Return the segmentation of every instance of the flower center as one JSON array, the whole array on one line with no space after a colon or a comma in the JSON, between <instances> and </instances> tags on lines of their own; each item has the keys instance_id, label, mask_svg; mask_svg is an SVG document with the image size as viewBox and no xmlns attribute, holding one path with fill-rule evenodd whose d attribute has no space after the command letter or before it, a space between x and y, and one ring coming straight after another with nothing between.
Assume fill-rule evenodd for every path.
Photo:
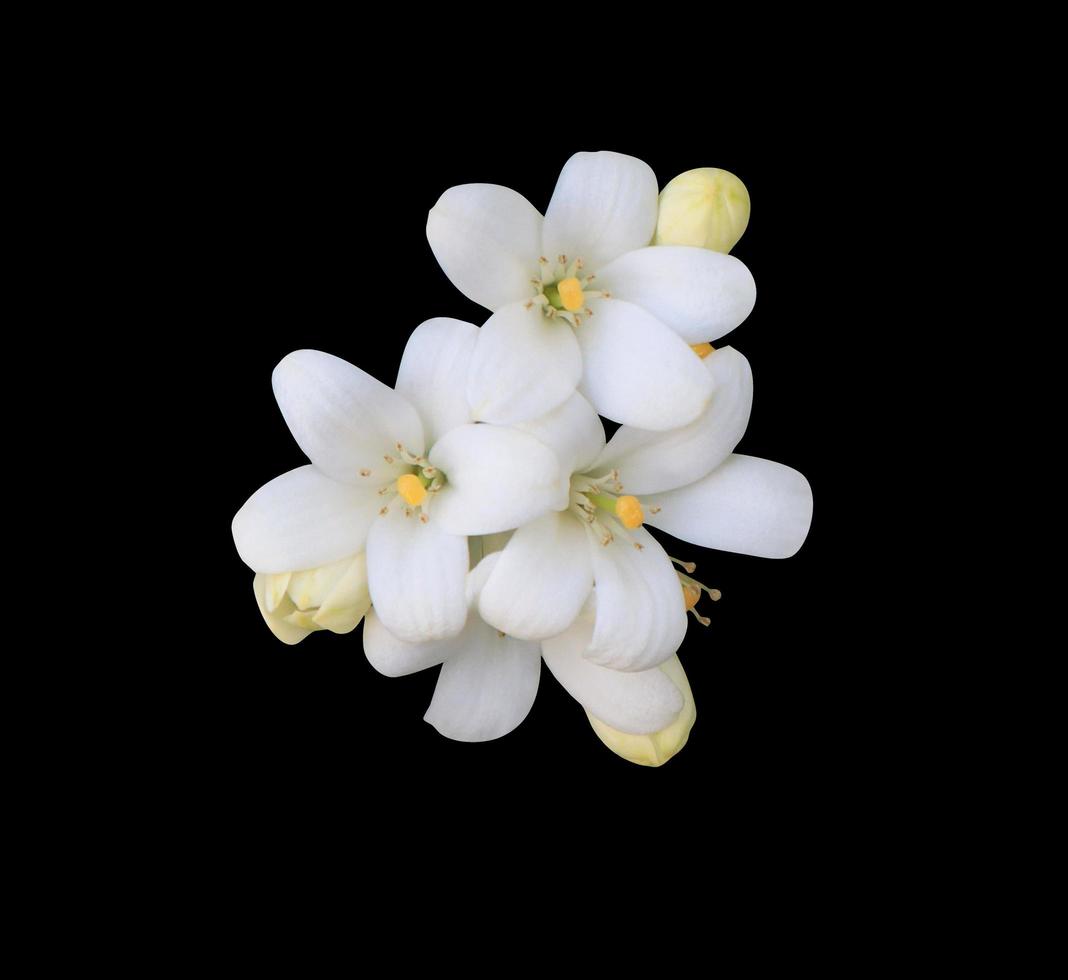
<instances>
[{"instance_id":1,"label":"flower center","mask_svg":"<svg viewBox=\"0 0 1068 980\"><path fill-rule=\"evenodd\" d=\"M426 511L422 509L430 497L440 491L447 481L444 472L429 464L425 456L418 456L408 451L401 443L397 443L395 448L398 457L416 469L412 472L403 474L395 481L381 488L378 493L383 496L397 494L404 503L404 514L410 518L418 508L420 522L425 524L430 520ZM394 464L397 458L392 455L387 455L383 457L387 464ZM388 503L381 507L379 514L383 516L388 513L389 507Z\"/></svg>"},{"instance_id":2,"label":"flower center","mask_svg":"<svg viewBox=\"0 0 1068 980\"><path fill-rule=\"evenodd\" d=\"M603 545L608 546L618 533L631 540L625 531L639 528L644 521L644 511L640 500L635 496L623 494L623 488L618 478L618 471L613 470L608 476L595 481L585 475L577 475L572 479L570 510L594 530L599 536ZM643 546L637 542L631 542L640 551ZM660 508L651 508L651 513L657 513Z\"/></svg>"},{"instance_id":3,"label":"flower center","mask_svg":"<svg viewBox=\"0 0 1068 980\"><path fill-rule=\"evenodd\" d=\"M536 292L535 297L525 305L528 309L537 304L548 319L562 319L574 327L581 326L583 316L592 316L594 312L588 302L600 298L611 298L609 293L589 288L596 275L583 275L583 263L580 257L569 263L567 255L559 255L555 264L543 257L539 258L540 276L531 280Z\"/></svg>"}]
</instances>

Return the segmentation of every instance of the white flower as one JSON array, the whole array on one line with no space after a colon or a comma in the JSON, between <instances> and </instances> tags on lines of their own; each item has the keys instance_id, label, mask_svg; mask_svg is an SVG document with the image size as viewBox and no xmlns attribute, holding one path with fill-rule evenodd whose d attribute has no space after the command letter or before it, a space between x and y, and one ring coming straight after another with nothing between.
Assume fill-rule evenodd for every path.
<instances>
[{"instance_id":1,"label":"white flower","mask_svg":"<svg viewBox=\"0 0 1068 980\"><path fill-rule=\"evenodd\" d=\"M259 574L274 575L319 568L366 553L367 585L378 615L396 635L414 642L459 634L466 621L465 580L468 569L467 535L491 534L524 524L553 507L566 506L568 489L553 452L529 433L512 428L471 423L463 389L479 328L457 320L434 319L419 326L405 349L395 391L346 361L322 352L306 350L290 353L274 370L275 397L294 438L312 462L270 481L249 499L233 520L233 535L241 559ZM291 614L281 595L293 595L276 583L272 596ZM308 617L297 617L299 628L308 628ZM265 617L277 610L264 600Z\"/></svg>"},{"instance_id":2,"label":"white flower","mask_svg":"<svg viewBox=\"0 0 1068 980\"><path fill-rule=\"evenodd\" d=\"M671 558L642 526L643 522L701 546L765 557L790 557L803 544L811 521L812 495L806 479L798 472L779 463L731 453L745 431L752 401L752 378L747 359L728 346L698 361L714 380L716 393L706 411L686 428L660 434L621 426L606 447L599 419L577 394L560 411L572 416L564 425L542 424L539 439L555 449L562 464L573 461L570 507L566 512L545 514L514 532L481 591L478 605L483 619L509 636L533 641L556 637L571 627L595 587L597 616L582 655L592 662L624 671L646 670L671 658L685 633L686 617L704 586L674 569L673 562L692 572L694 566Z\"/></svg>"},{"instance_id":3,"label":"white flower","mask_svg":"<svg viewBox=\"0 0 1068 980\"><path fill-rule=\"evenodd\" d=\"M692 357L689 345L717 339L745 320L755 304L755 284L744 264L730 256L694 247L649 247L657 221L657 181L651 169L639 159L611 152L574 154L564 166L544 217L516 191L491 184L467 184L448 189L429 213L427 231L430 245L447 276L463 294L494 312L482 328L472 360L466 395L476 420L510 423L543 415L565 402L577 387L602 415L629 425L660 431L688 424L704 410L712 393L710 377Z\"/></svg>"},{"instance_id":4,"label":"white flower","mask_svg":"<svg viewBox=\"0 0 1068 980\"><path fill-rule=\"evenodd\" d=\"M467 597L473 611L461 636L425 643L409 643L395 637L383 625L372 608L364 625L364 651L372 667L388 677L400 676L443 664L425 720L446 737L467 742L493 740L515 729L527 716L538 691L542 656L561 685L586 709L595 730L613 751L642 764L660 764L682 747L695 717L689 686L677 658L651 670L623 672L595 664L581 656L594 624L592 596L570 630L542 645L504 635L477 616L479 594L501 555L495 551L479 561L468 577ZM473 559L499 545L489 539L472 540Z\"/></svg>"}]
</instances>

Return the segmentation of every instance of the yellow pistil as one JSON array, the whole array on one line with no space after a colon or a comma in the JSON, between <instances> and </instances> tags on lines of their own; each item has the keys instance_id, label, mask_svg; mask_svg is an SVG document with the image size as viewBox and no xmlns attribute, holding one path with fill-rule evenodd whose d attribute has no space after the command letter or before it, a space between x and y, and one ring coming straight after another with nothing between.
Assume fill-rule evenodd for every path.
<instances>
[{"instance_id":1,"label":"yellow pistil","mask_svg":"<svg viewBox=\"0 0 1068 980\"><path fill-rule=\"evenodd\" d=\"M580 282L577 278L571 277L557 283L557 291L566 311L573 312L583 307L584 298Z\"/></svg>"},{"instance_id":2,"label":"yellow pistil","mask_svg":"<svg viewBox=\"0 0 1068 980\"><path fill-rule=\"evenodd\" d=\"M427 491L422 481L415 474L404 474L397 479L397 491L410 506L418 506L424 501L427 495Z\"/></svg>"},{"instance_id":3,"label":"yellow pistil","mask_svg":"<svg viewBox=\"0 0 1068 980\"><path fill-rule=\"evenodd\" d=\"M641 526L644 520L644 514L639 500L635 496L626 495L618 498L615 505L615 513L625 528L632 529Z\"/></svg>"},{"instance_id":4,"label":"yellow pistil","mask_svg":"<svg viewBox=\"0 0 1068 980\"><path fill-rule=\"evenodd\" d=\"M682 583L682 589L685 607L687 611L694 609L702 594L701 589L694 585L687 583Z\"/></svg>"},{"instance_id":5,"label":"yellow pistil","mask_svg":"<svg viewBox=\"0 0 1068 980\"><path fill-rule=\"evenodd\" d=\"M702 343L691 345L691 348L698 357L704 359L716 350L711 344L705 342Z\"/></svg>"}]
</instances>

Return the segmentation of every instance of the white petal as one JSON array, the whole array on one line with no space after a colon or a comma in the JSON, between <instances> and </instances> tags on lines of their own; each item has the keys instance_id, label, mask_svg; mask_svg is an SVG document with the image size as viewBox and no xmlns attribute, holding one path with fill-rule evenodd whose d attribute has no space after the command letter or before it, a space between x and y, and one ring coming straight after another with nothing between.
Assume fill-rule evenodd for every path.
<instances>
[{"instance_id":1,"label":"white petal","mask_svg":"<svg viewBox=\"0 0 1068 980\"><path fill-rule=\"evenodd\" d=\"M398 639L384 626L373 608L365 616L363 638L365 656L375 670L388 677L399 677L437 665L456 652L457 637L418 643L411 643Z\"/></svg>"},{"instance_id":2,"label":"white petal","mask_svg":"<svg viewBox=\"0 0 1068 980\"><path fill-rule=\"evenodd\" d=\"M426 232L431 249L449 280L468 298L491 310L532 294L530 279L538 274L541 242L542 216L527 200L513 190L493 184L466 184L448 188L429 213Z\"/></svg>"},{"instance_id":3,"label":"white petal","mask_svg":"<svg viewBox=\"0 0 1068 980\"><path fill-rule=\"evenodd\" d=\"M438 522L432 520L424 524L415 513L405 517L405 508L398 497L388 504L388 513L373 522L367 541L367 563L369 591L377 614L387 629L400 639L413 643L457 635L462 629L466 619L465 579L468 567L468 550L465 538L445 533Z\"/></svg>"},{"instance_id":4,"label":"white petal","mask_svg":"<svg viewBox=\"0 0 1068 980\"><path fill-rule=\"evenodd\" d=\"M676 655L656 668L666 674L679 690L684 700L684 707L675 720L667 727L656 732L642 735L628 734L613 728L587 711L587 716L594 730L608 748L620 756L636 764L657 767L668 761L685 746L696 718L695 704L688 680L679 659Z\"/></svg>"},{"instance_id":5,"label":"white petal","mask_svg":"<svg viewBox=\"0 0 1068 980\"><path fill-rule=\"evenodd\" d=\"M326 477L313 466L307 465L283 474L263 486L246 501L233 520L232 532L239 555L245 563L258 572L279 573L325 565L363 550L370 525L382 502L374 489L339 483Z\"/></svg>"},{"instance_id":6,"label":"white petal","mask_svg":"<svg viewBox=\"0 0 1068 980\"><path fill-rule=\"evenodd\" d=\"M429 461L446 475L445 487L430 499L428 509L431 524L438 524L449 533L460 535L490 534L521 526L553 508L559 500L562 477L555 454L531 435L505 427L471 424L453 429L432 448Z\"/></svg>"},{"instance_id":7,"label":"white petal","mask_svg":"<svg viewBox=\"0 0 1068 980\"><path fill-rule=\"evenodd\" d=\"M659 731L672 724L683 708L684 701L680 691L665 673L657 668L633 672L625 672L597 665L584 658L582 652L590 642L593 626L591 612L584 612L571 628L559 636L542 641L542 653L546 664L559 682L586 710L616 729L631 734L645 734Z\"/></svg>"},{"instance_id":8,"label":"white petal","mask_svg":"<svg viewBox=\"0 0 1068 980\"><path fill-rule=\"evenodd\" d=\"M753 397L752 373L747 359L730 346L716 350L702 361L713 379L714 389L711 403L698 418L684 427L664 432L652 432L627 426L618 429L590 471L598 475L617 469L626 494L640 495L670 490L701 479L727 458L743 435L748 423Z\"/></svg>"},{"instance_id":9,"label":"white petal","mask_svg":"<svg viewBox=\"0 0 1068 980\"><path fill-rule=\"evenodd\" d=\"M582 325L575 330L582 352L584 372L580 389L600 414L625 424L656 431L679 427L693 421L708 404L712 391L712 381L701 360L677 334L640 307L615 299L596 300L595 315L584 319Z\"/></svg>"},{"instance_id":10,"label":"white petal","mask_svg":"<svg viewBox=\"0 0 1068 980\"><path fill-rule=\"evenodd\" d=\"M634 541L642 545L641 551L619 536L608 546L596 545L592 550L597 608L595 630L589 647L583 655L593 662L622 671L646 670L670 658L680 646L686 630L686 613L680 581L672 563L658 543L643 527L628 532Z\"/></svg>"},{"instance_id":11,"label":"white petal","mask_svg":"<svg viewBox=\"0 0 1068 980\"><path fill-rule=\"evenodd\" d=\"M559 461L562 473L569 475L584 471L598 456L605 447L604 427L599 417L587 400L577 392L560 406L548 414L523 422L515 423L514 427L532 435L553 450ZM562 506L567 507L566 498Z\"/></svg>"},{"instance_id":12,"label":"white petal","mask_svg":"<svg viewBox=\"0 0 1068 980\"><path fill-rule=\"evenodd\" d=\"M501 556L501 552L494 552L487 555L477 561L468 573L466 585L466 598L470 610L477 605L479 598L484 587ZM468 538L469 546L473 542L484 542L487 538L479 537Z\"/></svg>"},{"instance_id":13,"label":"white petal","mask_svg":"<svg viewBox=\"0 0 1068 980\"><path fill-rule=\"evenodd\" d=\"M405 348L398 373L396 391L407 399L418 411L422 422L426 445L431 445L452 428L472 421L466 395L466 389L470 363L480 331L475 325L451 318L436 318L423 322L410 336Z\"/></svg>"},{"instance_id":14,"label":"white petal","mask_svg":"<svg viewBox=\"0 0 1068 980\"><path fill-rule=\"evenodd\" d=\"M323 600L314 616L314 620L317 625L337 633L347 633L354 629L367 613L371 603L367 581L366 556L361 553L349 562L345 572L330 592Z\"/></svg>"},{"instance_id":15,"label":"white petal","mask_svg":"<svg viewBox=\"0 0 1068 980\"><path fill-rule=\"evenodd\" d=\"M655 175L649 166L639 159L610 151L576 153L566 163L559 177L544 219L542 254L554 262L561 252L571 260L582 258L587 270L595 272L619 255L650 244L656 226L658 187Z\"/></svg>"},{"instance_id":16,"label":"white petal","mask_svg":"<svg viewBox=\"0 0 1068 980\"><path fill-rule=\"evenodd\" d=\"M803 475L794 469L772 461L735 454L704 479L685 487L646 500L646 522L684 540L704 547L767 558L787 558L796 553L805 540L811 523L813 504L811 488ZM650 512L656 505L662 509L655 515Z\"/></svg>"},{"instance_id":17,"label":"white petal","mask_svg":"<svg viewBox=\"0 0 1068 980\"><path fill-rule=\"evenodd\" d=\"M502 307L482 326L471 362L467 385L467 395L473 420L505 424L535 418L552 410L571 396L582 374L582 358L572 328L563 321L547 319L536 305L527 310L525 303L521 302Z\"/></svg>"},{"instance_id":18,"label":"white petal","mask_svg":"<svg viewBox=\"0 0 1068 980\"><path fill-rule=\"evenodd\" d=\"M741 324L751 313L756 301L756 285L748 268L735 257L701 248L681 246L658 246L638 249L623 255L597 272L596 287L644 308L675 331L689 344L715 340Z\"/></svg>"},{"instance_id":19,"label":"white petal","mask_svg":"<svg viewBox=\"0 0 1068 980\"><path fill-rule=\"evenodd\" d=\"M539 682L541 658L538 645L499 635L491 628L473 616L462 636L461 650L444 662L425 720L446 737L465 742L479 742L498 738L515 729L527 715L535 699Z\"/></svg>"},{"instance_id":20,"label":"white petal","mask_svg":"<svg viewBox=\"0 0 1068 980\"><path fill-rule=\"evenodd\" d=\"M268 611L265 600L265 592L269 576L258 572L254 577L253 584L254 592L258 607L267 625L278 639L289 645L297 644L310 633L311 629L302 628L287 621L285 617L292 613L295 609L292 602L285 595L272 612Z\"/></svg>"},{"instance_id":21,"label":"white petal","mask_svg":"<svg viewBox=\"0 0 1068 980\"><path fill-rule=\"evenodd\" d=\"M489 557L498 559L481 592L478 609L485 621L508 635L527 640L538 640L558 634L568 628L578 615L593 586L593 573L590 555L591 545L584 528L575 516L569 513L551 513L517 530L502 553Z\"/></svg>"},{"instance_id":22,"label":"white petal","mask_svg":"<svg viewBox=\"0 0 1068 980\"><path fill-rule=\"evenodd\" d=\"M338 481L378 487L390 482L406 469L402 463L386 464L383 457L394 452L397 441L418 456L424 449L422 426L415 408L403 397L364 371L335 356L314 350L300 350L287 355L276 367L272 379L276 398L287 424L301 449L320 470Z\"/></svg>"}]
</instances>

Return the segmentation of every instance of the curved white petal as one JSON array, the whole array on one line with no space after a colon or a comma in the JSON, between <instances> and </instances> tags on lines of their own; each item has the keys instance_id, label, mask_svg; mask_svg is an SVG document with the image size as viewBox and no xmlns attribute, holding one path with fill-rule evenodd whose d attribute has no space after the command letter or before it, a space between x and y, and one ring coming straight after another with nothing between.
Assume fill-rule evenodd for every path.
<instances>
[{"instance_id":1,"label":"curved white petal","mask_svg":"<svg viewBox=\"0 0 1068 980\"><path fill-rule=\"evenodd\" d=\"M584 471L598 456L605 447L605 436L603 424L597 414L587 400L577 392L560 406L547 414L527 421L515 423L514 427L532 435L553 450L559 461L562 473L569 475ZM566 497L561 505L567 507Z\"/></svg>"},{"instance_id":2,"label":"curved white petal","mask_svg":"<svg viewBox=\"0 0 1068 980\"><path fill-rule=\"evenodd\" d=\"M414 512L407 516L402 501L396 497L388 504L388 513L373 522L367 541L367 569L370 595L378 616L389 631L402 640L414 643L454 636L463 629L467 612L465 581L468 568L468 550L465 538L447 533L433 520L424 524Z\"/></svg>"},{"instance_id":3,"label":"curved white petal","mask_svg":"<svg viewBox=\"0 0 1068 980\"><path fill-rule=\"evenodd\" d=\"M645 503L646 522L679 538L704 547L767 558L787 558L796 553L804 542L811 523L813 504L811 488L803 475L790 467L763 459L735 454L705 478L688 486L649 498ZM650 510L657 505L661 510L653 515Z\"/></svg>"},{"instance_id":4,"label":"curved white petal","mask_svg":"<svg viewBox=\"0 0 1068 980\"><path fill-rule=\"evenodd\" d=\"M416 643L407 642L397 638L385 627L373 608L366 615L364 622L363 640L365 656L374 669L385 676L396 677L407 675L439 664L455 653L457 637Z\"/></svg>"},{"instance_id":5,"label":"curved white petal","mask_svg":"<svg viewBox=\"0 0 1068 980\"><path fill-rule=\"evenodd\" d=\"M258 607L268 627L277 638L288 645L294 645L304 639L313 630L297 626L285 618L294 611L295 606L284 594L271 610L267 608L266 593L270 576L258 572L254 577L253 588Z\"/></svg>"},{"instance_id":6,"label":"curved white petal","mask_svg":"<svg viewBox=\"0 0 1068 980\"><path fill-rule=\"evenodd\" d=\"M538 640L558 634L568 628L582 609L593 585L593 572L590 554L591 546L584 528L575 516L569 513L550 513L516 531L502 553L489 557L498 559L482 589L479 601L479 611L485 621L508 635L527 640Z\"/></svg>"},{"instance_id":7,"label":"curved white petal","mask_svg":"<svg viewBox=\"0 0 1068 980\"><path fill-rule=\"evenodd\" d=\"M490 534L521 526L553 508L559 502L561 481L569 479L561 474L555 454L531 435L505 427L471 424L452 429L432 448L428 460L445 474L445 486L425 504L431 523L454 535Z\"/></svg>"},{"instance_id":8,"label":"curved white petal","mask_svg":"<svg viewBox=\"0 0 1068 980\"><path fill-rule=\"evenodd\" d=\"M679 658L675 656L656 668L668 676L683 696L684 706L676 719L667 727L658 731L642 735L629 734L613 728L587 710L587 716L593 729L605 745L618 755L635 764L658 767L671 759L685 746L696 718L696 711L691 688Z\"/></svg>"},{"instance_id":9,"label":"curved white petal","mask_svg":"<svg viewBox=\"0 0 1068 980\"><path fill-rule=\"evenodd\" d=\"M587 711L617 730L632 734L646 734L659 731L671 725L685 705L683 696L665 672L657 668L642 671L626 672L597 665L582 656L582 652L589 644L593 628L592 612L587 609L566 632L542 642L542 653L547 666L559 682Z\"/></svg>"},{"instance_id":10,"label":"curved white petal","mask_svg":"<svg viewBox=\"0 0 1068 980\"><path fill-rule=\"evenodd\" d=\"M521 302L502 307L482 326L471 362L467 385L467 394L472 420L507 424L537 417L551 411L571 396L582 374L582 358L572 328L564 321L547 319L536 305L526 309L526 303Z\"/></svg>"},{"instance_id":11,"label":"curved white petal","mask_svg":"<svg viewBox=\"0 0 1068 980\"><path fill-rule=\"evenodd\" d=\"M470 363L480 330L473 324L450 318L434 318L423 323L412 333L405 347L397 377L396 390L416 408L420 416L427 446L432 445L445 433L456 426L472 421L466 395L466 387Z\"/></svg>"},{"instance_id":12,"label":"curved white petal","mask_svg":"<svg viewBox=\"0 0 1068 980\"><path fill-rule=\"evenodd\" d=\"M424 449L422 426L415 408L403 397L364 371L335 356L314 350L300 350L288 354L275 368L272 379L276 399L288 426L301 449L316 466L330 477L343 482L380 487L396 478L406 468L399 462L389 465L384 460L398 441L418 456Z\"/></svg>"},{"instance_id":13,"label":"curved white petal","mask_svg":"<svg viewBox=\"0 0 1068 980\"><path fill-rule=\"evenodd\" d=\"M640 249L624 254L597 272L596 286L621 299L641 306L674 330L689 344L715 340L741 324L752 312L756 299L756 287L751 273L743 263L733 256L700 248L681 246L654 246Z\"/></svg>"},{"instance_id":14,"label":"curved white petal","mask_svg":"<svg viewBox=\"0 0 1068 980\"><path fill-rule=\"evenodd\" d=\"M583 356L583 375L580 389L600 414L624 424L657 431L679 427L692 421L706 408L712 393L712 380L696 354L677 334L642 308L616 299L596 300L595 315L585 319L575 331Z\"/></svg>"},{"instance_id":15,"label":"curved white petal","mask_svg":"<svg viewBox=\"0 0 1068 980\"><path fill-rule=\"evenodd\" d=\"M637 495L656 493L676 488L701 479L727 458L744 434L749 419L753 396L752 373L747 359L732 347L725 347L711 353L702 362L713 379L714 389L711 403L699 417L684 427L664 432L652 432L627 426L620 427L589 471L600 475L617 468L625 493Z\"/></svg>"},{"instance_id":16,"label":"curved white petal","mask_svg":"<svg viewBox=\"0 0 1068 980\"><path fill-rule=\"evenodd\" d=\"M473 616L460 639L458 652L446 660L439 675L432 700L424 719L445 737L466 742L479 742L498 738L515 729L525 718L534 702L539 684L541 659L538 645L499 635L490 627Z\"/></svg>"},{"instance_id":17,"label":"curved white petal","mask_svg":"<svg viewBox=\"0 0 1068 980\"><path fill-rule=\"evenodd\" d=\"M472 556L472 567L468 574L466 584L466 598L470 609L477 605L479 598L484 587L501 556L500 551L488 553L483 557L476 558L476 550L480 556L485 543L488 539L484 537L469 537L468 541Z\"/></svg>"},{"instance_id":18,"label":"curved white petal","mask_svg":"<svg viewBox=\"0 0 1068 980\"><path fill-rule=\"evenodd\" d=\"M367 581L366 556L361 553L348 563L344 573L323 600L319 603L319 607L313 618L316 624L337 633L350 633L367 613L371 604Z\"/></svg>"},{"instance_id":19,"label":"curved white petal","mask_svg":"<svg viewBox=\"0 0 1068 980\"><path fill-rule=\"evenodd\" d=\"M594 544L592 552L597 610L594 634L584 656L593 662L622 671L646 670L670 658L680 646L686 630L686 613L680 581L672 563L658 542L642 527L628 532L633 541L643 546L640 550L618 536L607 546Z\"/></svg>"},{"instance_id":20,"label":"curved white petal","mask_svg":"<svg viewBox=\"0 0 1068 980\"><path fill-rule=\"evenodd\" d=\"M544 219L541 254L554 262L559 254L566 254L569 260L582 258L586 269L593 272L623 253L649 245L656 227L658 187L655 175L649 166L639 159L610 151L576 153L566 163L560 174Z\"/></svg>"},{"instance_id":21,"label":"curved white petal","mask_svg":"<svg viewBox=\"0 0 1068 980\"><path fill-rule=\"evenodd\" d=\"M542 216L526 199L512 189L490 184L466 184L448 188L429 213L426 230L431 249L449 280L468 298L491 310L530 295L532 291L530 280L538 274L541 242Z\"/></svg>"},{"instance_id":22,"label":"curved white petal","mask_svg":"<svg viewBox=\"0 0 1068 980\"><path fill-rule=\"evenodd\" d=\"M264 485L249 498L233 519L232 532L238 552L243 561L257 572L278 573L323 566L363 550L370 525L381 504L376 491L367 487L356 487L331 480L309 464L285 473Z\"/></svg>"}]
</instances>

